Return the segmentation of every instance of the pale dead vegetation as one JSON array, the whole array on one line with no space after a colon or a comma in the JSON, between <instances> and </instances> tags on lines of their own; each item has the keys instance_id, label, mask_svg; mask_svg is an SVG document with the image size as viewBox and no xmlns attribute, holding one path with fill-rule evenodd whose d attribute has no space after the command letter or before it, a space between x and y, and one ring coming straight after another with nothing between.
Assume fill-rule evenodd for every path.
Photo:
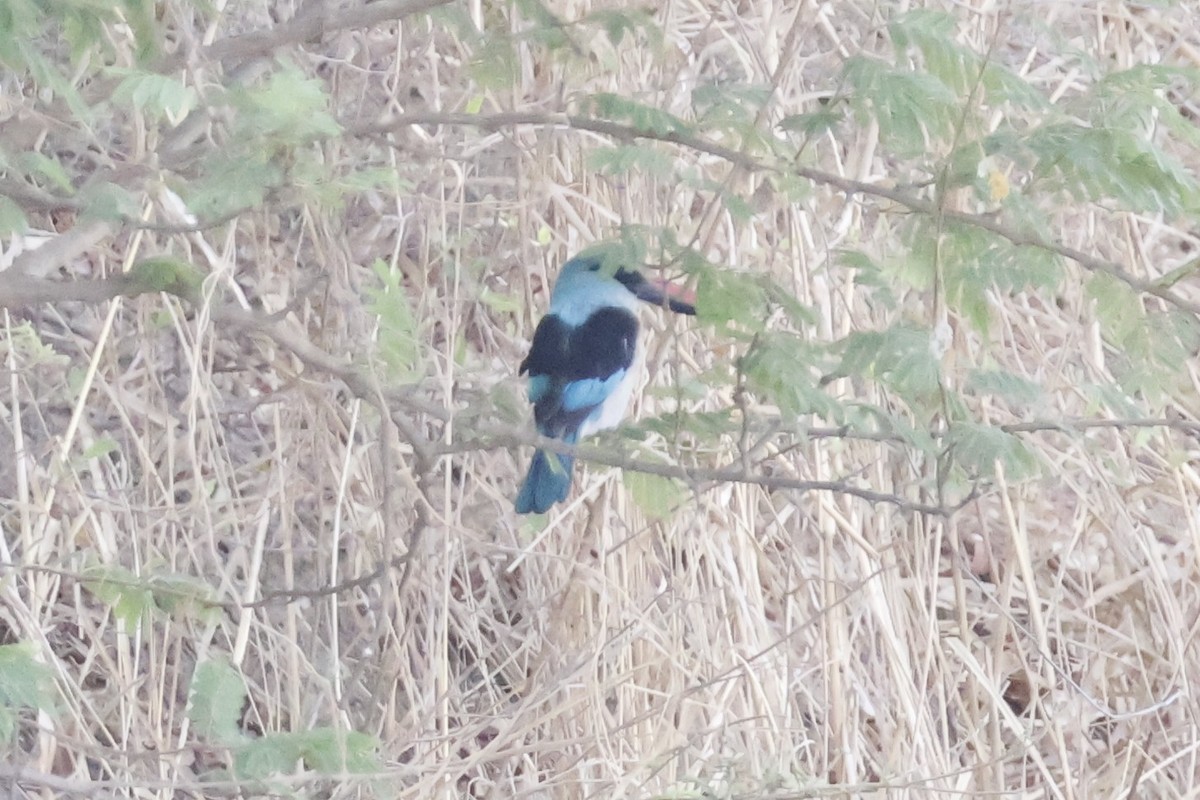
<instances>
[{"instance_id":1,"label":"pale dead vegetation","mask_svg":"<svg viewBox=\"0 0 1200 800\"><path fill-rule=\"evenodd\" d=\"M337 207L243 215L235 225L187 235L122 233L71 264L80 277L170 249L272 313L292 304L294 328L325 353L367 359L379 334L364 299L378 257L400 276L420 331L420 379L400 430L283 341L241 333L165 297L49 306L4 318L4 386L0 493L4 498L0 625L4 641L31 641L54 672L61 707L29 720L0 777L13 796L201 797L235 789L199 781L225 755L192 737L184 710L196 663L223 653L244 673L251 694L243 725L251 733L338 725L378 736L381 773L367 777L282 776L268 791L305 797L748 798L853 797L1160 798L1200 796L1200 716L1197 712L1200 520L1196 438L1166 427L1028 433L1044 469L1034 481L999 481L947 520L833 493L772 491L744 483L697 487L667 520L646 519L611 468L590 466L543 528L510 510L530 450L476 449L438 458L427 476L410 438L529 425L516 370L563 258L628 223L670 227L734 270L771 273L816 313L824 340L885 323L834 255L849 246L883 257L900 249L890 205L818 186L800 203L726 161L663 144L662 153L753 200L755 217L738 222L707 196L656 176L599 177L586 162L600 135L536 125L490 130L424 124L325 144L322 158L393 168L398 180ZM621 92L686 117L696 82L715 78L772 86L783 114L814 110L847 55L890 48L875 3L682 2L661 4L662 50L579 40L592 67L565 66L522 46L515 85L481 91L468 70L473 56L440 21L340 32L290 57L325 83L342 122L367 124L388 113L461 110L481 96L484 111L558 112L582 92ZM1077 53L1109 67L1145 62L1200 67L1200 7L1066 2L938 3L961 18L961 42L1016 68L1048 96L1070 96L1090 83ZM1044 383L1049 400L1033 409L988 400L976 413L992 423L1096 417L1079 386L1106 380L1111 365L1075 264L1060 292L997 294L987 337L950 315L955 335L942 365L949 383L986 364ZM1189 221L1138 218L1065 205L1054 224L1062 242L1152 280L1185 263L1197 242ZM837 481L920 501L932 469L888 443L823 437L771 460L771 475ZM190 576L211 585L223 611L160 616L130 630L78 578L87 562ZM707 327L649 313L647 386L630 414L643 419L676 407L673 389L737 350ZM894 182L873 129L812 142L810 163L859 181ZM929 292L913 290L902 307L915 323L933 327L942 311ZM229 6L223 30L270 27L263 8ZM1166 414L1196 420L1196 363ZM499 32L526 28L497 6L464 6ZM364 575L409 552L408 564L329 596L316 590ZM683 402L693 412L739 403L725 386ZM842 399L888 400L872 386L841 380L831 387ZM605 4L573 0L553 4L563 20L577 19ZM707 446L714 465L736 457L737 441ZM637 452L683 455L654 433ZM55 354L35 358L26 322ZM158 201L147 201L147 218L173 222ZM89 448L111 439L113 452L89 458ZM158 143L145 137L129 147L151 153Z\"/></svg>"}]
</instances>

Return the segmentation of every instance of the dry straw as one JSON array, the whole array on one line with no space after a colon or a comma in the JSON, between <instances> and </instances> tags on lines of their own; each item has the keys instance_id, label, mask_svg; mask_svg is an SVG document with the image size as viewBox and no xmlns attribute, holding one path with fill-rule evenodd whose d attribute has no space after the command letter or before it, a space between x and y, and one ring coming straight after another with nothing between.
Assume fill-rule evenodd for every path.
<instances>
[{"instance_id":1,"label":"dry straw","mask_svg":"<svg viewBox=\"0 0 1200 800\"><path fill-rule=\"evenodd\" d=\"M628 223L671 228L732 270L769 274L814 310L822 340L889 323L834 255L847 246L884 256L901 248L894 205L820 184L794 202L760 173L684 146L659 145L671 167L696 170L754 203L750 220L734 218L707 194L650 173L602 177L588 163L604 132L548 123L477 127L435 122L469 108L555 118L583 93L623 93L687 118L692 88L712 79L771 87L775 109L811 110L849 55L891 52L883 21L910 4L744 2L667 2L654 11L664 40L617 48L599 34L573 42L582 58L552 60L532 41L516 47L515 83L479 84L469 65L481 56L443 16L337 30L287 54L326 87L348 134L313 151L334 164L376 163L399 177L333 208L308 204L287 216L270 207L209 231L110 238L68 267L76 274L169 249L204 270L207 293L290 314L268 324L219 303L187 306L155 297L9 313L1 344L8 362L0 442L15 457L0 467L5 516L0 632L30 643L52 669L61 707L29 722L0 780L16 796L200 797L235 791L235 783L201 783L227 755L197 739L184 711L195 665L222 654L244 675L250 695L240 723L250 733L341 726L379 737L378 773L319 777L298 767L270 790L305 797L671 798L932 797L1195 797L1200 739L1195 708L1199 475L1193 429L1115 427L1032 432L1026 440L1045 467L1037 480L999 480L949 518L835 493L697 480L666 519L646 518L613 469L594 463L577 476L577 491L539 527L510 513L527 449L494 446L525 423L515 372L561 260ZM1176 3L950 3L961 43L1013 68L1048 97L1072 97L1090 83L1074 51L1103 64L1200 66L1196 8ZM916 324L955 323L943 367L950 382L985 364L1042 382L1049 397L1040 418L1070 420L1095 416L1079 386L1108 379L1111 357L1081 288L1086 270L1073 263L1057 297L1030 292L995 297L986 339L918 289L901 303ZM822 435L763 457L777 480L842 482L887 495L937 503L913 490L933 472L887 442ZM1185 224L1067 205L1051 221L1062 243L1150 282L1181 262L1197 241ZM161 615L131 628L81 580L82 557L140 575L185 574L211 585L220 613ZM712 329L649 315L647 386L631 413L644 419L675 408L673 387L737 352ZM350 373L385 335L364 304L374 258L383 259L420 330L415 391L379 370ZM897 181L870 125L813 141L807 163L845 179L893 187ZM456 10L503 36L533 23L495 4L469 3ZM272 21L234 3L205 41ZM841 400L889 401L876 387L842 380L829 387ZM36 362L20 344L22 319L61 356ZM719 387L685 402L693 412L749 401ZM606 6L577 0L553 4L559 20L578 20ZM974 413L995 425L1021 421L1011 409L984 399ZM654 434L633 457L671 461L674 443ZM145 201L148 221L179 225L162 196ZM136 127L131 153L155 152L154 127ZM707 445L710 466L736 457L738 441ZM1178 419L1194 420L1195 363L1189 401L1169 404ZM83 457L108 441L115 454Z\"/></svg>"}]
</instances>

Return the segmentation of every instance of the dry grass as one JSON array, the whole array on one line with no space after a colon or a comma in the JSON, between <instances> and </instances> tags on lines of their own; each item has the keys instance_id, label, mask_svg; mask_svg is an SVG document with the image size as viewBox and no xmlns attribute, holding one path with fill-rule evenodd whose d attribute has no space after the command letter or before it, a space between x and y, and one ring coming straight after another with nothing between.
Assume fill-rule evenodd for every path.
<instances>
[{"instance_id":1,"label":"dry grass","mask_svg":"<svg viewBox=\"0 0 1200 800\"><path fill-rule=\"evenodd\" d=\"M606 798L995 797L1111 798L1200 796L1200 717L1197 713L1200 491L1195 438L1168 428L1030 434L1027 440L1045 466L1040 479L997 483L950 519L916 515L834 493L773 491L742 483L703 487L666 521L644 518L614 470L592 466L542 529L510 512L528 450L471 449L427 463L409 439L525 424L516 371L558 263L624 222L671 227L735 270L770 273L816 311L823 339L885 323L832 253L850 245L884 256L901 248L889 208L822 187L795 203L729 163L676 148L665 151L756 201L754 218L739 222L690 189L651 177L599 178L584 161L601 136L539 126L486 131L418 125L385 139L349 137L324 146L327 160L392 165L403 182L331 209L244 215L235 226L190 235L122 234L71 266L80 275L170 249L274 312L300 296L290 320L309 343L334 356L367 353L379 333L362 300L377 256L401 275L421 330L421 384L397 431L331 374L313 368L285 341L240 334L162 298L48 307L6 318L3 411L0 493L4 500L0 624L5 641L31 641L54 672L60 709L29 720L0 777L13 796L199 797L223 791L197 782L224 754L195 740L184 713L195 664L225 653L250 687L244 729L264 732L340 724L380 738L381 775L323 778L298 769L270 791L301 796ZM847 55L888 50L880 8L869 2L667 2L656 16L666 33L662 52L587 40L593 66L564 65L521 47L517 85L486 92L484 110L557 111L578 92L624 92L685 116L696 80L718 78L774 85L781 110L810 110ZM945 3L962 21L962 43L993 52L1049 96L1077 94L1089 81L1073 51L1114 67L1147 61L1199 67L1198 7L1068 2ZM943 368L951 384L985 363L1042 381L1050 400L1035 410L979 405L981 420L1092 416L1082 385L1109 380L1109 366L1080 272L1072 266L1060 292L999 297L987 340L960 322ZM473 55L443 24L412 20L402 27L339 32L295 59L323 80L342 119L370 121L385 111L460 111L478 92L467 68ZM1067 206L1055 221L1063 241L1151 280L1184 262L1197 237L1173 222ZM127 628L78 576L86 562L200 578L229 606L217 615L179 614ZM823 438L771 460L773 475L856 483L911 498L933 470L884 443ZM667 387L734 353L711 329L650 315L649 382ZM857 180L888 181L874 130L814 143L811 163ZM269 600L280 589L313 590L362 575L412 546L407 567L332 595ZM903 307L922 326L938 322L930 293L912 290ZM1195 420L1195 362L1168 413ZM644 418L674 407L669 392L644 392L633 413ZM840 397L887 403L878 389L842 381ZM34 361L23 320L59 355ZM554 11L574 20L605 4L564 0ZM732 393L713 390L692 409L727 407ZM271 24L249 6L229 30ZM475 4L496 30L524 27ZM734 456L736 441L713 447L714 463ZM113 453L88 458L89 447L112 440Z\"/></svg>"}]
</instances>

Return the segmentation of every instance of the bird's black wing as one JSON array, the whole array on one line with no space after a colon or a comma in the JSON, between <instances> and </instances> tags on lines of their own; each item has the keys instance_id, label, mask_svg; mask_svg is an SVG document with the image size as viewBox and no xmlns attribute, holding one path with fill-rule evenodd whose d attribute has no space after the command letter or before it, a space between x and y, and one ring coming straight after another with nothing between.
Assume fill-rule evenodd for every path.
<instances>
[{"instance_id":1,"label":"bird's black wing","mask_svg":"<svg viewBox=\"0 0 1200 800\"><path fill-rule=\"evenodd\" d=\"M535 418L539 431L544 435L571 439L584 420L596 410L626 376L634 358L638 326L636 316L626 308L604 308L594 313L580 326L571 327L555 314L545 316L536 329L530 352L520 365L520 373L530 375L528 394L534 405Z\"/></svg>"}]
</instances>

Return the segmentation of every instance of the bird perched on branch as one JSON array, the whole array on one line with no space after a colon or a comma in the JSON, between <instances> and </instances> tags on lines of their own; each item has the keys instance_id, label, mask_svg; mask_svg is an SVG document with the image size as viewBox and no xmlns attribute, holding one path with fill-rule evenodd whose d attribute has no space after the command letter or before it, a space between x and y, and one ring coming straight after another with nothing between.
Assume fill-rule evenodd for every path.
<instances>
[{"instance_id":1,"label":"bird perched on branch","mask_svg":"<svg viewBox=\"0 0 1200 800\"><path fill-rule=\"evenodd\" d=\"M529 374L528 397L533 404L536 428L541 435L572 443L596 431L616 426L624 415L637 377L638 335L637 306L638 300L688 315L695 314L693 293L665 281L648 279L635 269L615 265L609 257L583 254L566 262L552 291L549 312L537 326L529 354L520 365L519 374ZM538 449L515 503L517 513L543 513L567 496L570 487L573 458Z\"/></svg>"}]
</instances>

